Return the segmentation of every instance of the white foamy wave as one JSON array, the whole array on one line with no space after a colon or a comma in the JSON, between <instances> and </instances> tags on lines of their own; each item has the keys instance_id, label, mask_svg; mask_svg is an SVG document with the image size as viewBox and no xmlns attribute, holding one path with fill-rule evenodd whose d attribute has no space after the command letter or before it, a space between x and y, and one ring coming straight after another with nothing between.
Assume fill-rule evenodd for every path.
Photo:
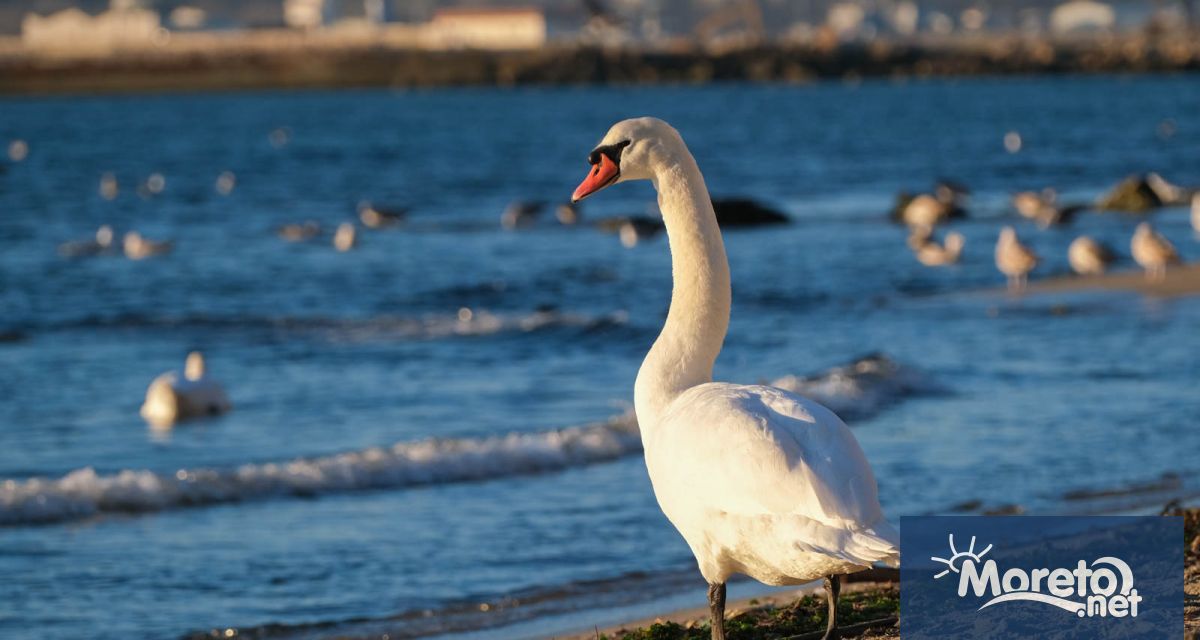
<instances>
[{"instance_id":1,"label":"white foamy wave","mask_svg":"<svg viewBox=\"0 0 1200 640\"><path fill-rule=\"evenodd\" d=\"M182 469L170 475L147 470L124 470L114 474L100 474L88 466L61 477L0 481L0 526L62 522L108 513L132 514L187 507L288 497L306 497L366 490L402 489L407 487L475 481L555 471L617 459L641 452L640 434L632 411L603 422L549 431L456 439L430 439L325 456L220 469ZM847 420L862 420L909 396L940 391L919 372L877 353L808 378L788 376L772 382L774 386L798 392L822 403Z\"/></svg>"},{"instance_id":2,"label":"white foamy wave","mask_svg":"<svg viewBox=\"0 0 1200 640\"><path fill-rule=\"evenodd\" d=\"M901 364L881 353L872 353L845 365L835 367L819 375L803 377L791 375L772 381L770 385L800 394L824 405L846 421L863 420L910 396L940 393L946 391L917 369Z\"/></svg>"},{"instance_id":3,"label":"white foamy wave","mask_svg":"<svg viewBox=\"0 0 1200 640\"><path fill-rule=\"evenodd\" d=\"M484 480L493 478L552 471L615 459L641 450L641 441L631 412L600 423L545 432L519 433L476 439L431 439L289 462L245 465L231 469L182 469L170 475L144 470L126 470L110 475L98 474L92 467L76 470L59 479L36 478L24 481L8 480L0 484L0 525L39 524L78 519L104 513L139 513L175 508L292 496L312 496L372 489L392 489L414 486Z\"/></svg>"}]
</instances>

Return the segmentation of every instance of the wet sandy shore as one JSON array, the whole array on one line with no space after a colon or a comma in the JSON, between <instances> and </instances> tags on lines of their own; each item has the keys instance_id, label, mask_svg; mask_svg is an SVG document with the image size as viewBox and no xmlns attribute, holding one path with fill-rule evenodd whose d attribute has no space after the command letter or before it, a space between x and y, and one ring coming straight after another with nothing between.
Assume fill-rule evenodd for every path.
<instances>
[{"instance_id":1,"label":"wet sandy shore","mask_svg":"<svg viewBox=\"0 0 1200 640\"><path fill-rule=\"evenodd\" d=\"M1049 294L1099 290L1118 291L1125 291L1160 297L1176 297L1200 294L1200 264L1190 264L1169 269L1165 278L1155 281L1148 280L1142 271L1124 271L1092 276L1058 276L1030 282L1026 290L1028 294Z\"/></svg>"},{"instance_id":2,"label":"wet sandy shore","mask_svg":"<svg viewBox=\"0 0 1200 640\"><path fill-rule=\"evenodd\" d=\"M652 637L684 637L684 630L691 631L706 623L708 612L703 608L694 608L578 634L558 637L570 640L594 640L598 638L612 638L618 640L639 640ZM1184 516L1185 522L1185 640L1200 640L1200 508L1176 508L1167 510L1166 515ZM823 597L822 586L815 584L774 595L733 601L727 604L727 618L732 620L740 616L762 616L766 612L793 606L796 601L807 596ZM878 569L848 577L848 583L843 585L843 596L856 593L865 595L878 594L885 597L896 593L899 579L898 570ZM886 638L899 638L898 601L894 616L886 616L870 622L846 626L841 637L871 640ZM778 636L796 640L821 637L820 631L809 634L792 635L782 631ZM771 629L760 626L757 630L770 633ZM669 630L665 626L673 623L683 628L671 626ZM736 634L729 634L736 640Z\"/></svg>"}]
</instances>

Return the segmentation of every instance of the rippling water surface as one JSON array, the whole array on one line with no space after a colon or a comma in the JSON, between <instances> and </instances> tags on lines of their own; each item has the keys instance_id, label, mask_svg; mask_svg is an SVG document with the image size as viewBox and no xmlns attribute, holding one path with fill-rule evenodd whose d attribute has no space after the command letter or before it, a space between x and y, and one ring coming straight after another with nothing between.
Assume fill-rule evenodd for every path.
<instances>
[{"instance_id":1,"label":"rippling water surface","mask_svg":"<svg viewBox=\"0 0 1200 640\"><path fill-rule=\"evenodd\" d=\"M751 195L787 212L794 225L727 233L735 311L717 376L747 382L816 375L802 387L844 413L875 467L889 517L946 510L965 502L1055 512L1108 508L1078 498L1134 485L1186 493L1197 466L1200 301L1107 294L1013 300L985 291L1002 283L992 264L992 246L1011 191L1054 185L1068 198L1091 198L1129 172L1155 170L1178 182L1200 184L1200 82L1181 76L768 87L313 93L3 101L0 140L27 139L30 157L0 173L0 620L4 638L171 637L228 626L287 637L385 633L399 637L567 614L570 626L590 628L595 607L699 588L687 548L656 509L628 408L635 373L663 318L670 290L667 244L659 237L627 251L609 234L557 225L550 211L529 230L501 231L499 214L511 200L563 200L584 174L586 153L616 119L649 113L669 120L684 133L715 195ZM924 188L943 175L973 188L964 264L944 271L921 267L906 250L903 232L882 221L894 191ZM226 383L236 408L227 416L158 433L136 415L146 385L196 347L207 352L210 372ZM338 254L325 235L309 243L285 244L275 227L311 219L331 230L363 199L412 209L406 226L361 233L357 250ZM101 223L177 242L172 254L139 262L108 256L68 261L55 252L59 242L88 237ZM1082 229L1126 251L1134 219L1086 214L1072 229L1018 230L1047 260L1038 277L1066 271L1065 246ZM587 203L583 220L646 212L654 197L648 185L622 185ZM1200 258L1184 209L1166 209L1155 220L1189 260ZM141 196L136 187L155 171L166 177L162 194ZM110 202L96 188L104 172L116 174L121 193ZM235 172L238 186L226 197L213 188L222 171ZM1019 130L1025 148L1006 154L1001 139ZM875 351L886 356L848 369L831 370ZM289 143L273 146L269 134L284 126Z\"/></svg>"}]
</instances>

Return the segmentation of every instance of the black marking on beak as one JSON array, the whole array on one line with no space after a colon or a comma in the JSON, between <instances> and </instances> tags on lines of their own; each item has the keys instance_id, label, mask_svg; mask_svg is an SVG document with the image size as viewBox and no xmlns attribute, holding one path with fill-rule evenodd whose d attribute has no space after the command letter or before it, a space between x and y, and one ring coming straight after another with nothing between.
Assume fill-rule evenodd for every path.
<instances>
[{"instance_id":1,"label":"black marking on beak","mask_svg":"<svg viewBox=\"0 0 1200 640\"><path fill-rule=\"evenodd\" d=\"M620 166L620 159L624 148L631 144L631 140L626 140L621 142L609 145L605 145L597 147L589 154L588 163L593 166L600 163L600 155L602 154L608 157L615 165Z\"/></svg>"}]
</instances>

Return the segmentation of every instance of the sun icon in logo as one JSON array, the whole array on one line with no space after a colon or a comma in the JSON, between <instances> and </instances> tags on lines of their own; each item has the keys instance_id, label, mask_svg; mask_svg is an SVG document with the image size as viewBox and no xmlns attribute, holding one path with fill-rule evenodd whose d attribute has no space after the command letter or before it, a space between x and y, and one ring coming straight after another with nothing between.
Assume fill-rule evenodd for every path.
<instances>
[{"instance_id":1,"label":"sun icon in logo","mask_svg":"<svg viewBox=\"0 0 1200 640\"><path fill-rule=\"evenodd\" d=\"M937 557L930 557L932 561L939 562L945 564L948 568L935 575L934 579L940 578L951 572L960 573L960 568L966 559L970 559L978 564L987 553L991 550L993 545L990 544L977 554L974 551L976 538L972 535L968 550L964 551L958 551L955 546L953 534L949 534L949 545L952 556L948 559Z\"/></svg>"}]
</instances>

